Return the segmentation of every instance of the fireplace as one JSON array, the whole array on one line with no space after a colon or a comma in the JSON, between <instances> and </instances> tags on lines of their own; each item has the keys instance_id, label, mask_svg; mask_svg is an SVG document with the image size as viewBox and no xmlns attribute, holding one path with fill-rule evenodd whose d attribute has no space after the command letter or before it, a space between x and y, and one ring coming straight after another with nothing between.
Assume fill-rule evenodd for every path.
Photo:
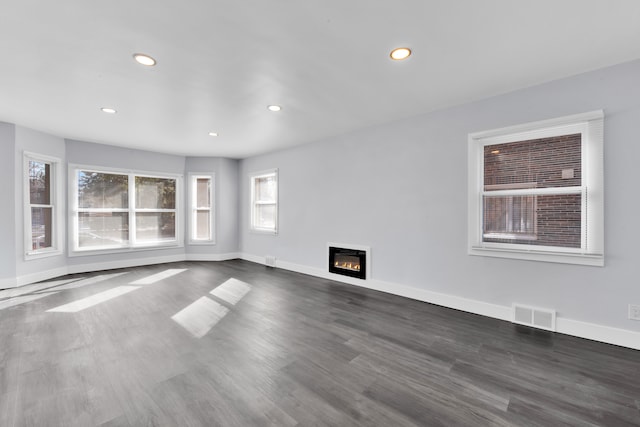
<instances>
[{"instance_id":1,"label":"fireplace","mask_svg":"<svg viewBox=\"0 0 640 427\"><path fill-rule=\"evenodd\" d=\"M329 272L365 280L366 279L367 263L367 251L358 249L338 247L329 245Z\"/></svg>"}]
</instances>

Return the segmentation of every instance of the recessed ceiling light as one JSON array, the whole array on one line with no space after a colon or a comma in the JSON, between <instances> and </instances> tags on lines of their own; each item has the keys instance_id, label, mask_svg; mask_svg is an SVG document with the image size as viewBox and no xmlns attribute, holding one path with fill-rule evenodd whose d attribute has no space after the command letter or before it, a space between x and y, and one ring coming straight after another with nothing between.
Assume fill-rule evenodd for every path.
<instances>
[{"instance_id":1,"label":"recessed ceiling light","mask_svg":"<svg viewBox=\"0 0 640 427\"><path fill-rule=\"evenodd\" d=\"M407 58L411 55L411 51L410 49L405 47L400 47L402 48L397 48L391 51L390 55L391 59L396 60L403 60Z\"/></svg>"},{"instance_id":2,"label":"recessed ceiling light","mask_svg":"<svg viewBox=\"0 0 640 427\"><path fill-rule=\"evenodd\" d=\"M102 112L110 114L114 114L118 111L112 108L106 107L102 107L101 110Z\"/></svg>"},{"instance_id":3,"label":"recessed ceiling light","mask_svg":"<svg viewBox=\"0 0 640 427\"><path fill-rule=\"evenodd\" d=\"M156 64L156 60L150 56L145 54L139 53L134 53L133 58L139 63L146 66L155 66Z\"/></svg>"},{"instance_id":4,"label":"recessed ceiling light","mask_svg":"<svg viewBox=\"0 0 640 427\"><path fill-rule=\"evenodd\" d=\"M276 112L281 111L281 106L277 105L270 105L267 107L269 111Z\"/></svg>"},{"instance_id":5,"label":"recessed ceiling light","mask_svg":"<svg viewBox=\"0 0 640 427\"><path fill-rule=\"evenodd\" d=\"M209 132L208 135L213 137L217 137L218 135L218 133L216 132Z\"/></svg>"}]
</instances>

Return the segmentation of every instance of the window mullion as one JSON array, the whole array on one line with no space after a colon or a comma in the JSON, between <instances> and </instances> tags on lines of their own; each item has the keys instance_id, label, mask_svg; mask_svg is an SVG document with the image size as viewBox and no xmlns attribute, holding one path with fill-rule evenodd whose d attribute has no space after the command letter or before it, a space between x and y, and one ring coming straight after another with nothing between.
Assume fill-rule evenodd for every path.
<instances>
[{"instance_id":1,"label":"window mullion","mask_svg":"<svg viewBox=\"0 0 640 427\"><path fill-rule=\"evenodd\" d=\"M559 187L541 188L519 189L493 190L489 191L482 191L481 194L486 197L495 196L520 196L553 195L559 195L580 194L583 192L584 186L575 186L571 187Z\"/></svg>"},{"instance_id":2,"label":"window mullion","mask_svg":"<svg viewBox=\"0 0 640 427\"><path fill-rule=\"evenodd\" d=\"M128 224L129 234L128 244L130 247L136 245L136 208L135 175L130 173L128 176L128 195L129 217L129 226Z\"/></svg>"}]
</instances>

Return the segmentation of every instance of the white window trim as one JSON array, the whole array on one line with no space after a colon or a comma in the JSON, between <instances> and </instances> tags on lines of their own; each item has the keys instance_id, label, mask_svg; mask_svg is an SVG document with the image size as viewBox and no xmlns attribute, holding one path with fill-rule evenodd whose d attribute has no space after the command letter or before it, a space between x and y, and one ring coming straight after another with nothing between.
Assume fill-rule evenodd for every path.
<instances>
[{"instance_id":1,"label":"white window trim","mask_svg":"<svg viewBox=\"0 0 640 427\"><path fill-rule=\"evenodd\" d=\"M250 195L251 199L250 202L251 206L250 213L250 231L259 234L269 234L274 235L278 234L279 226L279 179L278 168L251 173L249 177L251 190ZM255 213L255 180L261 178L265 177L275 175L276 184L275 207L275 218L274 220L275 224L274 229L271 229L256 227L254 223Z\"/></svg>"},{"instance_id":2,"label":"white window trim","mask_svg":"<svg viewBox=\"0 0 640 427\"><path fill-rule=\"evenodd\" d=\"M181 174L125 169L89 165L73 164L69 163L68 167L69 197L69 214L68 237L69 247L68 252L70 257L91 255L136 252L147 250L173 249L185 246L183 234L184 225L182 200L183 178ZM175 241L148 244L132 242L131 238L129 244L120 246L106 246L102 248L78 248L75 237L78 230L78 200L77 195L78 191L77 172L79 170L101 173L109 173L125 175L129 176L129 189L134 176L138 176L154 178L176 179L176 209L165 210L161 209L134 209L135 203L135 195L133 191L128 191L129 207L121 209L104 209L105 212L111 212L120 211L129 213L129 237L135 236L135 212L159 212L166 211L175 212L176 218L176 236Z\"/></svg>"},{"instance_id":3,"label":"white window trim","mask_svg":"<svg viewBox=\"0 0 640 427\"><path fill-rule=\"evenodd\" d=\"M597 266L604 266L604 233L603 144L604 134L603 130L604 114L601 110L469 134L468 143L468 254L473 255ZM580 249L482 242L482 202L484 175L483 163L484 146L515 141L535 139L578 132L582 133L582 186L570 188L572 192L582 193L582 242ZM568 188L556 188L492 191L491 195L542 194L567 194Z\"/></svg>"},{"instance_id":4,"label":"white window trim","mask_svg":"<svg viewBox=\"0 0 640 427\"><path fill-rule=\"evenodd\" d=\"M188 202L189 210L189 218L188 241L189 245L216 245L216 217L215 213L217 205L215 198L215 187L216 183L215 178L215 173L211 172L204 172L200 173L196 172L192 172L188 174L188 186L189 198ZM210 193L210 199L211 203L210 210L210 239L194 239L194 229L196 225L195 214L197 206L195 206L197 199L196 193L197 189L193 182L199 178L207 178L211 180Z\"/></svg>"},{"instance_id":5,"label":"white window trim","mask_svg":"<svg viewBox=\"0 0 640 427\"><path fill-rule=\"evenodd\" d=\"M24 261L43 258L59 255L63 253L64 241L64 235L63 231L64 223L64 216L62 212L62 203L64 192L63 188L62 169L62 163L61 159L54 157L26 151L23 151L23 201L24 223ZM29 163L31 160L36 161L46 162L51 164L51 178L54 182L50 186L50 196L52 208L52 247L38 250L30 250L32 243L32 234L30 192Z\"/></svg>"}]
</instances>

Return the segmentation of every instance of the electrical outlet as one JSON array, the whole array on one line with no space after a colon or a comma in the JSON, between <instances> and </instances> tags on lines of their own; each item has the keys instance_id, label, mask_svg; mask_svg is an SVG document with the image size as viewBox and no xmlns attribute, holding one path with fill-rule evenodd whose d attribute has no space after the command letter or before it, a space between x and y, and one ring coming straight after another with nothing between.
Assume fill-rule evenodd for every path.
<instances>
[{"instance_id":1,"label":"electrical outlet","mask_svg":"<svg viewBox=\"0 0 640 427\"><path fill-rule=\"evenodd\" d=\"M639 320L640 322L640 305L629 304L629 319L634 320Z\"/></svg>"}]
</instances>

